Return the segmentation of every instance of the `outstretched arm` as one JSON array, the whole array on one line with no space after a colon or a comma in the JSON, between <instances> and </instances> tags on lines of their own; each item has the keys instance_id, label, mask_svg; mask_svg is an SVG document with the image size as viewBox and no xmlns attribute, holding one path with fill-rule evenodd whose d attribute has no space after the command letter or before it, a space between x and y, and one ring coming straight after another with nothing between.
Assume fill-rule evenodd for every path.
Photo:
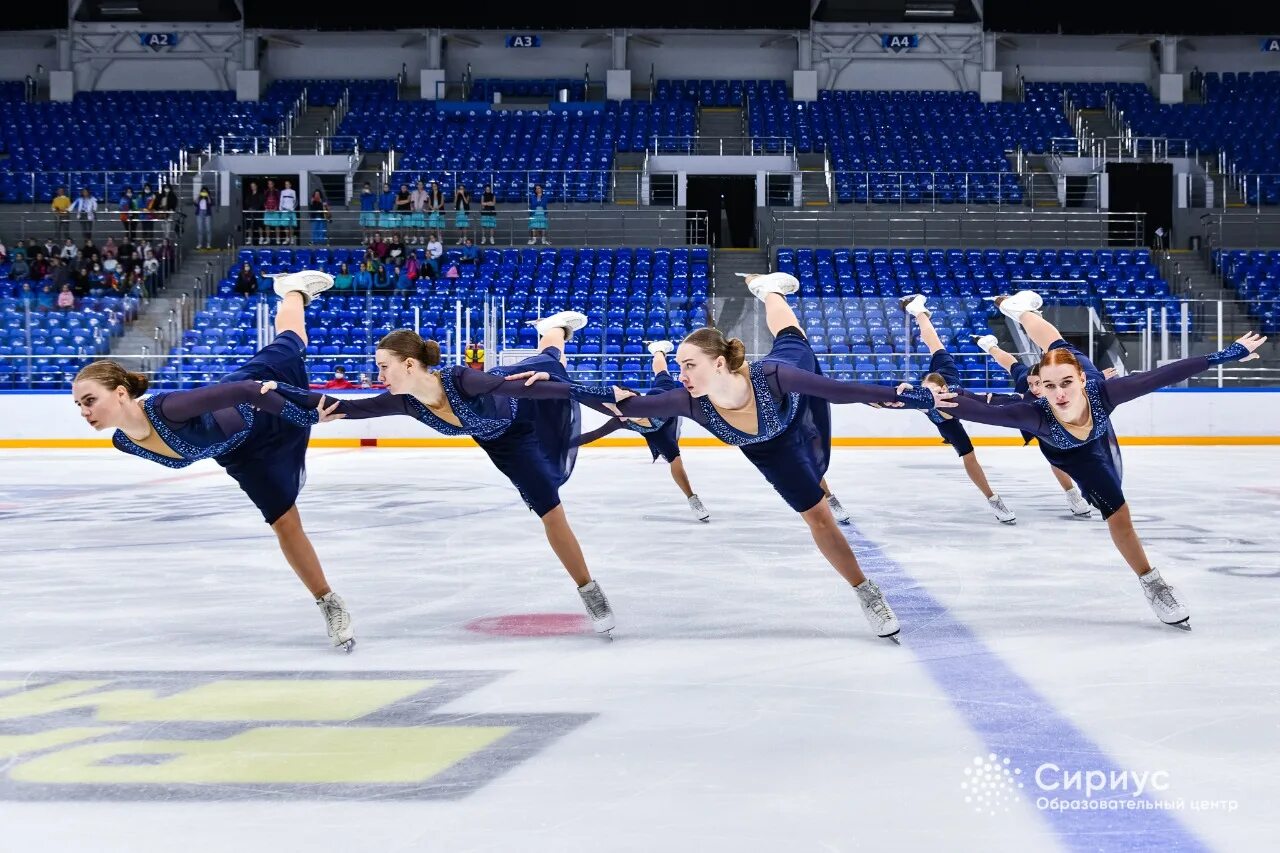
<instances>
[{"instance_id":1,"label":"outstretched arm","mask_svg":"<svg viewBox=\"0 0 1280 853\"><path fill-rule=\"evenodd\" d=\"M571 384L555 377L543 378L539 373L539 381L523 382L469 368L458 368L453 371L454 382L463 395L470 398L487 394L497 394L510 397L549 400L570 400L572 388Z\"/></svg>"},{"instance_id":2,"label":"outstretched arm","mask_svg":"<svg viewBox=\"0 0 1280 853\"><path fill-rule=\"evenodd\" d=\"M1043 431L1041 414L1037 406L1031 403L1002 400L998 403L988 403L969 395L959 395L954 398L954 408L949 409L947 413L958 419L1016 429L1032 434L1040 435Z\"/></svg>"},{"instance_id":3,"label":"outstretched arm","mask_svg":"<svg viewBox=\"0 0 1280 853\"><path fill-rule=\"evenodd\" d=\"M318 410L323 402L326 414L323 420L346 419L365 419L398 415L416 417L416 413L408 405L409 396L386 393L371 397L355 399L338 399L290 385L269 383L274 387L273 393L278 393L300 408L313 411Z\"/></svg>"},{"instance_id":4,"label":"outstretched arm","mask_svg":"<svg viewBox=\"0 0 1280 853\"><path fill-rule=\"evenodd\" d=\"M252 379L235 382L220 383L195 389L168 393L159 402L159 414L170 422L182 422L213 412L247 404L299 426L307 426L318 422L318 414L313 406L300 406L285 396L275 391L263 392L263 384Z\"/></svg>"},{"instance_id":5,"label":"outstretched arm","mask_svg":"<svg viewBox=\"0 0 1280 853\"><path fill-rule=\"evenodd\" d=\"M613 388L593 388L589 386L575 386L574 396L584 404L602 411L601 404L613 403L623 416L630 418L692 417L693 411L692 398L686 389L682 387L658 394L628 396L614 403L617 396ZM624 393L635 393L622 389L616 389Z\"/></svg>"},{"instance_id":6,"label":"outstretched arm","mask_svg":"<svg viewBox=\"0 0 1280 853\"><path fill-rule=\"evenodd\" d=\"M890 387L834 380L790 365L770 364L775 372L778 388L784 393L800 393L840 404L849 403L901 403L906 408L927 410L935 407L935 401L928 389L916 388L899 392ZM950 404L944 401L936 404L939 408L949 408Z\"/></svg>"},{"instance_id":7,"label":"outstretched arm","mask_svg":"<svg viewBox=\"0 0 1280 853\"><path fill-rule=\"evenodd\" d=\"M626 428L625 422L614 418L594 430L580 435L574 442L574 447L587 445L616 431Z\"/></svg>"},{"instance_id":8,"label":"outstretched arm","mask_svg":"<svg viewBox=\"0 0 1280 853\"><path fill-rule=\"evenodd\" d=\"M1179 360L1151 370L1105 381L1103 388L1112 408L1165 387L1187 379L1216 365L1234 361L1245 361L1258 357L1253 353L1267 339L1252 333L1247 333L1229 347L1216 353Z\"/></svg>"}]
</instances>

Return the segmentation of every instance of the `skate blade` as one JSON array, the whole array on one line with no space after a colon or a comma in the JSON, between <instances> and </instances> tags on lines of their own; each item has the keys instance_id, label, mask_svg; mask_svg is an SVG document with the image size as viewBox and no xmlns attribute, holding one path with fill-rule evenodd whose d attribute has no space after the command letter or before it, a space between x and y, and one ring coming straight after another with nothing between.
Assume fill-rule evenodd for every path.
<instances>
[{"instance_id":1,"label":"skate blade","mask_svg":"<svg viewBox=\"0 0 1280 853\"><path fill-rule=\"evenodd\" d=\"M888 640L892 642L897 646L901 646L901 641L897 633L882 638Z\"/></svg>"},{"instance_id":2,"label":"skate blade","mask_svg":"<svg viewBox=\"0 0 1280 853\"><path fill-rule=\"evenodd\" d=\"M847 526L851 524L852 520L850 516L849 518L840 519L838 518L836 519L838 524Z\"/></svg>"},{"instance_id":3,"label":"skate blade","mask_svg":"<svg viewBox=\"0 0 1280 853\"><path fill-rule=\"evenodd\" d=\"M355 646L355 639L353 638L342 643L338 644L335 648L342 649L345 653L350 654Z\"/></svg>"},{"instance_id":4,"label":"skate blade","mask_svg":"<svg viewBox=\"0 0 1280 853\"><path fill-rule=\"evenodd\" d=\"M998 519L999 522L1006 525L1016 525L1017 519L1004 520Z\"/></svg>"},{"instance_id":5,"label":"skate blade","mask_svg":"<svg viewBox=\"0 0 1280 853\"><path fill-rule=\"evenodd\" d=\"M1176 623L1165 623L1171 625L1169 626L1175 628L1189 632L1192 630L1189 619Z\"/></svg>"},{"instance_id":6,"label":"skate blade","mask_svg":"<svg viewBox=\"0 0 1280 853\"><path fill-rule=\"evenodd\" d=\"M601 632L597 632L596 636L602 639L607 642L611 643L615 640L612 634L613 629L609 629L609 630Z\"/></svg>"}]
</instances>

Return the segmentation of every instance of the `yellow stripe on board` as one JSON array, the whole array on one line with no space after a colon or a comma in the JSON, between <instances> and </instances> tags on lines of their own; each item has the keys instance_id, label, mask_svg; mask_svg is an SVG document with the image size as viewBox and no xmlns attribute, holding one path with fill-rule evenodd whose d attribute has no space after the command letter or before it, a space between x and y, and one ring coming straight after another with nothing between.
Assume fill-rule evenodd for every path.
<instances>
[{"instance_id":1,"label":"yellow stripe on board","mask_svg":"<svg viewBox=\"0 0 1280 853\"><path fill-rule=\"evenodd\" d=\"M319 449L392 448L427 449L476 447L475 442L468 438L418 438L312 438L308 446ZM1129 446L1280 446L1280 435L1249 435L1245 436L1131 436L1120 439L1120 445ZM112 447L110 440L96 439L0 439L0 450L43 449L101 449ZM941 447L941 439L932 437L833 437L832 444L837 447L889 448L894 447ZM972 437L973 445L986 447L1023 446L1019 437L979 437ZM589 447L640 447L646 445L642 438L605 438L592 443ZM679 443L683 447L731 447L712 437L682 438Z\"/></svg>"}]
</instances>

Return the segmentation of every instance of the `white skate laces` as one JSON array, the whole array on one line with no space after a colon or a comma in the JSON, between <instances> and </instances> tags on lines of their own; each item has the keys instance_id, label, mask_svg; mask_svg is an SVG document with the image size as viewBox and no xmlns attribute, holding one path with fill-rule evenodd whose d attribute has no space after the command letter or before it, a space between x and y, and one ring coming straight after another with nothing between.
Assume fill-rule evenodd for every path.
<instances>
[{"instance_id":1,"label":"white skate laces","mask_svg":"<svg viewBox=\"0 0 1280 853\"><path fill-rule=\"evenodd\" d=\"M354 645L354 635L349 613L346 609L343 600L335 593L331 592L315 600L325 619L327 632L335 647L344 647L349 654Z\"/></svg>"},{"instance_id":2,"label":"white skate laces","mask_svg":"<svg viewBox=\"0 0 1280 853\"><path fill-rule=\"evenodd\" d=\"M595 632L601 634L608 634L615 626L613 614L609 603L604 593L595 580L593 580L578 589L579 593L585 607L592 621Z\"/></svg>"},{"instance_id":3,"label":"white skate laces","mask_svg":"<svg viewBox=\"0 0 1280 853\"><path fill-rule=\"evenodd\" d=\"M1190 630L1189 612L1185 606L1178 601L1175 590L1163 579L1158 570L1154 568L1139 578L1145 596L1153 611L1162 622L1186 630Z\"/></svg>"},{"instance_id":4,"label":"white skate laces","mask_svg":"<svg viewBox=\"0 0 1280 853\"><path fill-rule=\"evenodd\" d=\"M860 606L869 624L878 637L890 639L896 643L900 641L894 636L899 633L900 627L896 616L878 586L867 578L863 583L853 587L859 598Z\"/></svg>"}]
</instances>

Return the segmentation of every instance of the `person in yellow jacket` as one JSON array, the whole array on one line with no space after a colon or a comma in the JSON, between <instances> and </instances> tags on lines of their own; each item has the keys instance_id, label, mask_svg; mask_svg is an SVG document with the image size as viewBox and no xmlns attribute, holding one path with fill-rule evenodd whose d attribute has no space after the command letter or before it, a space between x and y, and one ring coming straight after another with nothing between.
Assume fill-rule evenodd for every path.
<instances>
[{"instance_id":1,"label":"person in yellow jacket","mask_svg":"<svg viewBox=\"0 0 1280 853\"><path fill-rule=\"evenodd\" d=\"M485 370L485 350L482 344L473 341L464 351L464 358L467 366L474 369Z\"/></svg>"}]
</instances>

